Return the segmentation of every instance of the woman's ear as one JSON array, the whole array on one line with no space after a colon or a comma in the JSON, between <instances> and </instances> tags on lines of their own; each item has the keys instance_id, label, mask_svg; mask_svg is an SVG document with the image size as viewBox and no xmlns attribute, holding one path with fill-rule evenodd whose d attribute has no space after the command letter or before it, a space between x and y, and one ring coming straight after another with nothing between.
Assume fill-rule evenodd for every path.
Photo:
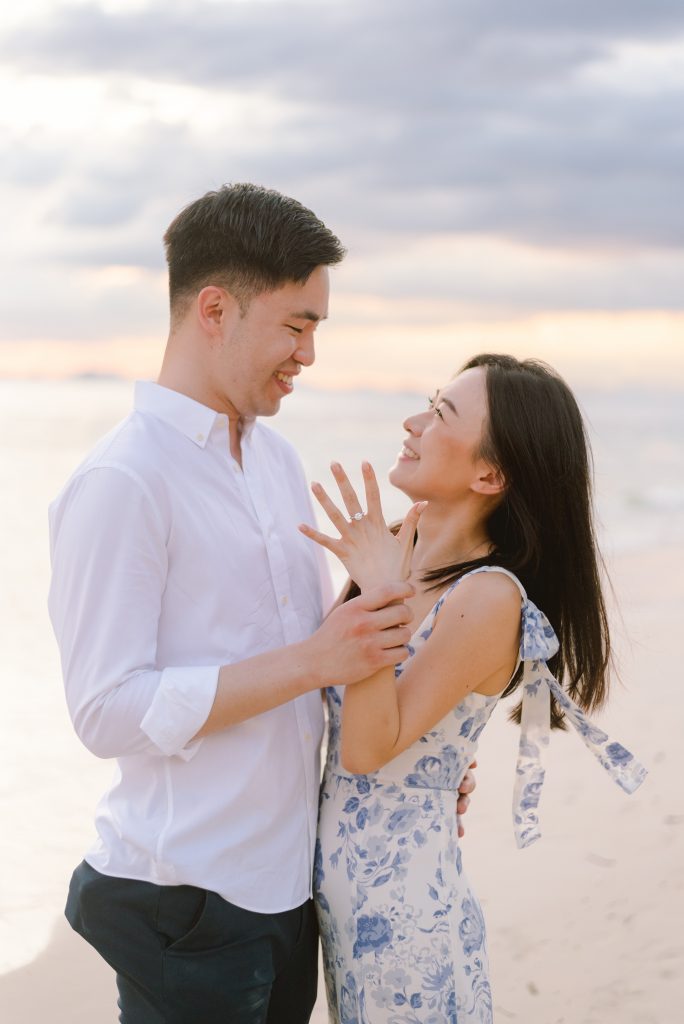
<instances>
[{"instance_id":1,"label":"woman's ear","mask_svg":"<svg viewBox=\"0 0 684 1024\"><path fill-rule=\"evenodd\" d=\"M470 488L476 492L483 495L494 496L502 495L507 486L505 478L501 470L480 459L475 479Z\"/></svg>"}]
</instances>

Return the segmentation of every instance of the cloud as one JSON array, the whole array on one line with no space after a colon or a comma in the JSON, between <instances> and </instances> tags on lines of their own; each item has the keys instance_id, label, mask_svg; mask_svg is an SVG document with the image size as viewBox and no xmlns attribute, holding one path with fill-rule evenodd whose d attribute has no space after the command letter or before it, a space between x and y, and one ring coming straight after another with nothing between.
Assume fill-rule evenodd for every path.
<instances>
[{"instance_id":1,"label":"cloud","mask_svg":"<svg viewBox=\"0 0 684 1024\"><path fill-rule=\"evenodd\" d=\"M497 231L511 238L540 244L593 245L681 245L684 211L678 201L681 155L679 125L684 89L626 98L607 85L582 77L587 68L610 65L611 51L621 39L668 41L684 30L684 12L679 3L620 3L472 2L399 0L372 4L252 3L156 5L116 14L91 6L58 8L50 19L15 30L0 42L0 55L16 69L58 75L167 82L192 89L214 110L218 137L198 136L189 123L172 156L162 128L130 141L129 174L99 176L112 197L99 212L87 188L81 200L64 197L62 215L66 223L85 221L104 227L108 213L133 213L129 199L132 175L149 185L149 174L162 167L170 184L186 182L188 159L223 178L245 176L293 187L313 179L315 192L333 195L343 224L352 230L366 223L371 210L381 230ZM249 105L250 98L266 96L280 107L275 124L246 126L240 137L222 136L221 103Z\"/></svg>"},{"instance_id":2,"label":"cloud","mask_svg":"<svg viewBox=\"0 0 684 1024\"><path fill-rule=\"evenodd\" d=\"M63 6L38 23L14 29L7 38L3 56L18 66L68 72L125 72L205 85L270 82L289 92L307 94L318 78L322 96L332 102L356 95L388 98L393 107L397 87L412 102L407 84L418 81L430 95L443 85L446 99L460 86L515 80L518 84L553 78L618 39L668 39L684 30L684 16L679 0L605 0L600 4L586 0L564 0L550 4L545 0L421 0L377 0L372 6L358 0L324 4L315 1L230 3L151 3L135 10L109 11L95 5Z\"/></svg>"},{"instance_id":3,"label":"cloud","mask_svg":"<svg viewBox=\"0 0 684 1024\"><path fill-rule=\"evenodd\" d=\"M4 226L12 248L5 273L19 279L4 315L4 332L36 333L42 312L28 301L40 274L62 335L83 331L83 311L93 312L92 331L106 334L108 317L96 318L97 309L109 309L119 331L128 312L149 327L158 321L163 304L155 282L163 269L161 234L182 204L225 181L256 180L303 199L339 233L352 255L337 280L351 295L419 296L478 310L483 315L510 309L681 308L681 269L684 264L684 208L681 195L681 111L684 100L684 11L680 1L567 0L415 0L183 3L169 1L128 7L51 6L50 13L0 34L3 85L13 88L0 136L0 184L9 212ZM137 266L150 275L121 282L99 274L111 266ZM74 282L93 291L80 304L67 301Z\"/></svg>"}]
</instances>

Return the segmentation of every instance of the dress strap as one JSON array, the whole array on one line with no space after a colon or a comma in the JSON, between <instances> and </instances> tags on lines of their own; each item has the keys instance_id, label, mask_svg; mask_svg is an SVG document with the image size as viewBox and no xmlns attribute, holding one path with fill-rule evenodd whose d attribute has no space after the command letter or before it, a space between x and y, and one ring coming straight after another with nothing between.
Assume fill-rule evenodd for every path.
<instances>
[{"instance_id":1,"label":"dress strap","mask_svg":"<svg viewBox=\"0 0 684 1024\"><path fill-rule=\"evenodd\" d=\"M615 782L628 794L633 793L645 779L647 771L624 746L611 740L605 732L592 724L585 714L562 688L549 670L546 662L558 652L559 644L554 631L545 615L528 599L523 602L520 657L523 662L521 731L513 799L514 830L518 848L526 848L541 836L537 811L545 774L542 762L542 752L549 745L551 694L555 697L567 719Z\"/></svg>"},{"instance_id":2,"label":"dress strap","mask_svg":"<svg viewBox=\"0 0 684 1024\"><path fill-rule=\"evenodd\" d=\"M524 602L528 601L526 592L521 582L515 574L501 566L495 565L487 565L483 566L479 566L465 573L453 584L448 589L443 596L444 598L460 582L474 575L482 573L496 573L505 575L514 582L521 594L521 598Z\"/></svg>"},{"instance_id":3,"label":"dress strap","mask_svg":"<svg viewBox=\"0 0 684 1024\"><path fill-rule=\"evenodd\" d=\"M495 565L488 565L486 566L479 566L465 573L451 584L448 587L439 598L428 615L431 620L431 625L434 625L434 621L438 612L451 593L455 590L458 585L471 576L482 573L489 573L493 572L505 575L511 579L517 586L521 594L522 603L527 601L527 595L523 586L519 579L510 571L502 567Z\"/></svg>"}]
</instances>

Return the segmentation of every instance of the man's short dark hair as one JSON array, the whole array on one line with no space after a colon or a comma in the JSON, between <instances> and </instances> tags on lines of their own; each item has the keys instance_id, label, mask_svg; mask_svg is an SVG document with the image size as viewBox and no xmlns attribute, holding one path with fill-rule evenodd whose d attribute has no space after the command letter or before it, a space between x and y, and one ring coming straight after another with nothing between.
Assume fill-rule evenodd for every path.
<instances>
[{"instance_id":1,"label":"man's short dark hair","mask_svg":"<svg viewBox=\"0 0 684 1024\"><path fill-rule=\"evenodd\" d=\"M338 239L311 211L295 200L270 189L245 183L224 186L206 194L185 207L170 224L164 236L165 251L169 270L169 289L172 314L178 316L185 312L186 303L205 286L213 284L223 287L237 299L243 314L253 297L264 292L273 291L290 282L304 283L316 267L336 265L344 258L345 250Z\"/></svg>"}]
</instances>

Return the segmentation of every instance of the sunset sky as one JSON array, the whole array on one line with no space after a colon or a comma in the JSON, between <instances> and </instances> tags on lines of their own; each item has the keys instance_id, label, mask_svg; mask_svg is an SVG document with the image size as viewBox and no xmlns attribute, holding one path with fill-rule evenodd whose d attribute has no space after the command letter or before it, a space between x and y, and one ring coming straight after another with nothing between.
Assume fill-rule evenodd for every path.
<instances>
[{"instance_id":1,"label":"sunset sky","mask_svg":"<svg viewBox=\"0 0 684 1024\"><path fill-rule=\"evenodd\" d=\"M181 205L226 181L255 181L293 195L315 210L342 239L350 255L334 273L330 321L320 329L318 363L307 374L310 383L325 386L430 387L475 351L493 349L546 358L578 383L684 386L684 7L680 0L341 0L192 0L77 2L23 0L0 13L0 185L3 217L0 376L61 375L89 371L153 376L167 335L166 291L161 235Z\"/></svg>"}]
</instances>

